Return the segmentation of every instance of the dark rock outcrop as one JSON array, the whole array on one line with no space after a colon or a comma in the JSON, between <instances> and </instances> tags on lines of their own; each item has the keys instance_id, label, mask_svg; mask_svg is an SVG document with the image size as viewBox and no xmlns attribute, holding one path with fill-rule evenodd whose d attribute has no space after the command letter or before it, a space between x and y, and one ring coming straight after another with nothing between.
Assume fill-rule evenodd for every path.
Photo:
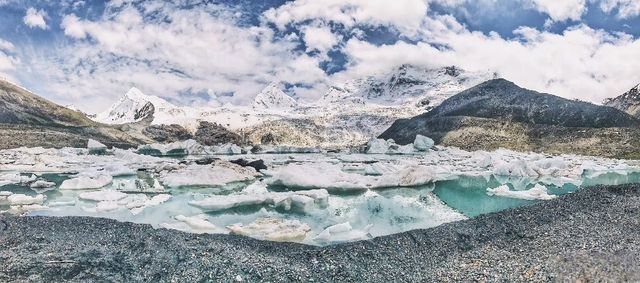
<instances>
[{"instance_id":1,"label":"dark rock outcrop","mask_svg":"<svg viewBox=\"0 0 640 283\"><path fill-rule=\"evenodd\" d=\"M155 141L163 143L167 143L186 140L193 139L193 135L186 129L179 125L173 124L171 125L153 125L149 126L144 129L144 133Z\"/></svg>"},{"instance_id":2,"label":"dark rock outcrop","mask_svg":"<svg viewBox=\"0 0 640 283\"><path fill-rule=\"evenodd\" d=\"M224 127L218 124L205 121L201 121L197 130L195 134L195 139L201 144L209 146L214 145L229 143L239 144L243 144L243 140L241 136L237 134L230 131Z\"/></svg>"},{"instance_id":3,"label":"dark rock outcrop","mask_svg":"<svg viewBox=\"0 0 640 283\"><path fill-rule=\"evenodd\" d=\"M268 169L263 160L258 160L250 161L243 159L238 159L236 160L230 160L230 162L244 167L251 167L258 171L265 169L264 170Z\"/></svg>"},{"instance_id":4,"label":"dark rock outcrop","mask_svg":"<svg viewBox=\"0 0 640 283\"><path fill-rule=\"evenodd\" d=\"M605 100L604 105L618 109L632 115L637 118L640 118L640 85L638 85L633 88L627 92L620 96L616 97L612 99Z\"/></svg>"},{"instance_id":5,"label":"dark rock outcrop","mask_svg":"<svg viewBox=\"0 0 640 283\"><path fill-rule=\"evenodd\" d=\"M428 112L410 119L399 119L379 137L385 139L393 139L400 144L407 144L412 142L417 134L431 137L439 144L459 147L470 150L486 149L490 150L502 147L518 150L539 151L558 153L574 153L615 157L627 157L637 155L640 150L640 141L636 138L639 133L640 121L632 116L614 108L566 99L521 88L513 83L503 79L495 79L466 90L446 100L439 106Z\"/></svg>"}]
</instances>

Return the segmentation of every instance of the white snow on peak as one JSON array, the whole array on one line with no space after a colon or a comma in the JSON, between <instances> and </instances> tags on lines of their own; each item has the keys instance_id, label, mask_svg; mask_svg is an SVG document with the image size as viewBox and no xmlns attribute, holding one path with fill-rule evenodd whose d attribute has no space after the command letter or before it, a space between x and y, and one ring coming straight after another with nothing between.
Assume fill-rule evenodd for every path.
<instances>
[{"instance_id":1,"label":"white snow on peak","mask_svg":"<svg viewBox=\"0 0 640 283\"><path fill-rule=\"evenodd\" d=\"M297 102L293 98L289 96L281 90L280 84L275 83L271 83L261 91L255 98L252 106L256 109L273 109L292 108L297 106Z\"/></svg>"},{"instance_id":2,"label":"white snow on peak","mask_svg":"<svg viewBox=\"0 0 640 283\"><path fill-rule=\"evenodd\" d=\"M178 108L178 107L157 96L146 95L135 87L133 87L106 111L98 114L95 119L98 122L109 124L120 124L138 122L146 117L140 110L145 110L145 106L149 103L154 106L154 114L158 114L160 112L169 112Z\"/></svg>"},{"instance_id":3,"label":"white snow on peak","mask_svg":"<svg viewBox=\"0 0 640 283\"><path fill-rule=\"evenodd\" d=\"M319 100L318 104L323 105L336 103L353 102L360 104L375 104L389 106L412 106L422 110L437 105L445 99L477 84L492 79L497 75L492 72L469 72L454 66L431 69L412 65L405 64L397 67L388 72L352 80L330 87L329 91Z\"/></svg>"}]
</instances>

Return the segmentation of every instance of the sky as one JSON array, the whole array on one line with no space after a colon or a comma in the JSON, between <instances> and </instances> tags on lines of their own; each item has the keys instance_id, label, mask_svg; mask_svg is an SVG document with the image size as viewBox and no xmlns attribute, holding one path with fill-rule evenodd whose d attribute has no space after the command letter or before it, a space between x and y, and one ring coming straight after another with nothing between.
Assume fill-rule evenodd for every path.
<instances>
[{"instance_id":1,"label":"sky","mask_svg":"<svg viewBox=\"0 0 640 283\"><path fill-rule=\"evenodd\" d=\"M177 104L197 106L218 106L222 104L249 104L258 92L271 82L280 82L288 93L302 101L312 101L320 97L328 86L364 76L382 73L402 64L412 64L428 68L454 65L469 71L490 71L527 88L568 98L600 103L606 98L620 95L640 83L640 0L312 0L162 1L112 0L108 1L78 0L0 0L0 75L62 105L72 104L89 113L102 112L134 85L148 95L157 95Z\"/></svg>"}]
</instances>

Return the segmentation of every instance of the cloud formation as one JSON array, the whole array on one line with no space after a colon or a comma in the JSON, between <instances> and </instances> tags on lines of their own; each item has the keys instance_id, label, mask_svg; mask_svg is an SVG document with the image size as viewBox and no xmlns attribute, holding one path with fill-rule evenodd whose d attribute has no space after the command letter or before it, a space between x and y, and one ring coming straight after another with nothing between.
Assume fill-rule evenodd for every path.
<instances>
[{"instance_id":1,"label":"cloud formation","mask_svg":"<svg viewBox=\"0 0 640 283\"><path fill-rule=\"evenodd\" d=\"M640 15L640 1L636 0L600 0L600 7L604 12L609 13L614 12L612 11L617 10L617 17L624 19Z\"/></svg>"},{"instance_id":2,"label":"cloud formation","mask_svg":"<svg viewBox=\"0 0 640 283\"><path fill-rule=\"evenodd\" d=\"M562 1L554 0L532 0L534 4L538 11L548 14L551 19L555 21L560 21L571 20L578 21L586 11L586 0L560 0Z\"/></svg>"},{"instance_id":3,"label":"cloud formation","mask_svg":"<svg viewBox=\"0 0 640 283\"><path fill-rule=\"evenodd\" d=\"M46 93L61 103L74 103L89 112L99 112L134 85L146 93L197 105L218 105L222 103L249 104L255 95L270 82L284 82L299 99L310 101L320 97L329 85L385 71L405 63L429 67L453 65L472 71L495 71L506 78L531 89L599 103L606 97L619 95L640 81L640 44L637 38L629 34L593 28L582 22L589 9L602 9L608 13L633 17L635 2L624 0L521 0L524 9L540 11L542 20L547 17L563 29L552 31L544 27L519 27L508 34L475 30L452 15L437 10L434 6L463 7L471 0L404 0L401 5L391 5L386 0L295 0L253 15L254 22L247 23L245 12L234 6L222 4L197 4L184 0L170 2L159 0L120 0L108 2L102 14L92 17L76 10L79 6L67 3L60 19L51 19L49 24L60 23L58 32L65 37L64 43L39 50L16 48L0 41L0 73L21 73L20 77L45 82ZM502 0L479 0L487 13ZM337 67L329 73L327 64ZM382 33L382 40L377 40L376 33ZM59 27L53 26L48 29L53 32Z\"/></svg>"},{"instance_id":4,"label":"cloud formation","mask_svg":"<svg viewBox=\"0 0 640 283\"><path fill-rule=\"evenodd\" d=\"M27 9L26 14L23 19L24 24L31 28L48 29L48 26L45 20L46 12L43 10L38 10L32 7L31 7Z\"/></svg>"}]
</instances>

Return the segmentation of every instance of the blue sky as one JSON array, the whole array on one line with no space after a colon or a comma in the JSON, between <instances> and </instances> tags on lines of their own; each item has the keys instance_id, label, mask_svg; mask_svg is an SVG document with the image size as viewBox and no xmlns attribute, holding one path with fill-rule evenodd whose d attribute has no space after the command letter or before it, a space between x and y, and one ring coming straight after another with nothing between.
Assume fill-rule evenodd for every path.
<instances>
[{"instance_id":1,"label":"blue sky","mask_svg":"<svg viewBox=\"0 0 640 283\"><path fill-rule=\"evenodd\" d=\"M247 104L269 82L281 82L297 99L310 101L320 96L328 86L363 76L381 73L406 63L430 67L456 65L467 70L495 72L525 87L566 97L598 102L605 98L618 95L640 82L640 1L634 0L328 0L199 1L123 0L102 1L0 0L0 74L60 104L73 104L91 113L103 110L131 87L136 86L148 94L161 96L180 104L216 106L222 103Z\"/></svg>"}]
</instances>

